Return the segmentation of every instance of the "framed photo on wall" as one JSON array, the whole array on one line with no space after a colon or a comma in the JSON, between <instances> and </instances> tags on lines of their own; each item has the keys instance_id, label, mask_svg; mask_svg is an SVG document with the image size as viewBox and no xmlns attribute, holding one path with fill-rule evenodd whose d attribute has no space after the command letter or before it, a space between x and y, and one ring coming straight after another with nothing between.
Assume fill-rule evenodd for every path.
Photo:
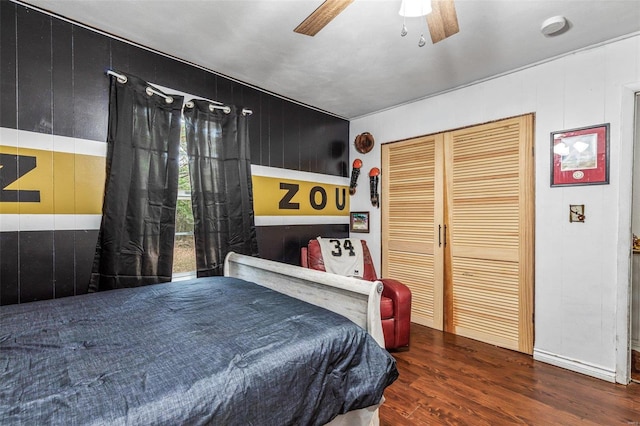
<instances>
[{"instance_id":1,"label":"framed photo on wall","mask_svg":"<svg viewBox=\"0 0 640 426\"><path fill-rule=\"evenodd\" d=\"M361 233L369 233L369 212L350 212L350 232Z\"/></svg>"},{"instance_id":2,"label":"framed photo on wall","mask_svg":"<svg viewBox=\"0 0 640 426\"><path fill-rule=\"evenodd\" d=\"M551 133L551 187L564 186L609 184L609 122L600 125L554 132Z\"/></svg>"}]
</instances>

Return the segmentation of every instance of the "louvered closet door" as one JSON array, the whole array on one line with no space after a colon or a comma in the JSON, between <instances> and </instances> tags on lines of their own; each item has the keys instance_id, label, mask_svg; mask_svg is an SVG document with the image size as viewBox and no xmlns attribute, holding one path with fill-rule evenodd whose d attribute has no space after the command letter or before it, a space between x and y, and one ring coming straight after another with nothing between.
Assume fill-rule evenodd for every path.
<instances>
[{"instance_id":1,"label":"louvered closet door","mask_svg":"<svg viewBox=\"0 0 640 426\"><path fill-rule=\"evenodd\" d=\"M382 276L399 280L408 286L412 292L412 306L411 321L438 329L443 328L443 288L442 284L443 258L442 244L439 247L437 228L443 218L443 162L442 135L422 137L395 143L382 145L382 186L383 190L382 205Z\"/></svg>"},{"instance_id":2,"label":"louvered closet door","mask_svg":"<svg viewBox=\"0 0 640 426\"><path fill-rule=\"evenodd\" d=\"M446 251L445 312L445 331L531 354L533 349L533 166L532 139L533 117L529 115L445 133L445 171L447 184L446 207L448 238Z\"/></svg>"}]
</instances>

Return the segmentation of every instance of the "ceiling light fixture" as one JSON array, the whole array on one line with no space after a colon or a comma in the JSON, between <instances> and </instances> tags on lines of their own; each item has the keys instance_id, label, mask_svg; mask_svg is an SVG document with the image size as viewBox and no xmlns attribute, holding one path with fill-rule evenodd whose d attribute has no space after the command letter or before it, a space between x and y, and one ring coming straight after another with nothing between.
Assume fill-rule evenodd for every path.
<instances>
[{"instance_id":1,"label":"ceiling light fixture","mask_svg":"<svg viewBox=\"0 0 640 426\"><path fill-rule=\"evenodd\" d=\"M403 37L407 35L406 18L409 17L420 17L425 16L432 12L431 0L402 0L399 13L403 18L403 23L400 35ZM426 43L426 41L423 34L419 38L418 46L423 47Z\"/></svg>"},{"instance_id":2,"label":"ceiling light fixture","mask_svg":"<svg viewBox=\"0 0 640 426\"><path fill-rule=\"evenodd\" d=\"M558 15L559 16L554 16L547 19L542 23L541 28L541 33L546 36L551 36L558 33L564 29L567 25L567 21L565 17Z\"/></svg>"},{"instance_id":3,"label":"ceiling light fixture","mask_svg":"<svg viewBox=\"0 0 640 426\"><path fill-rule=\"evenodd\" d=\"M401 6L399 11L399 15L406 17L416 17L425 16L432 12L431 0L402 0Z\"/></svg>"}]
</instances>

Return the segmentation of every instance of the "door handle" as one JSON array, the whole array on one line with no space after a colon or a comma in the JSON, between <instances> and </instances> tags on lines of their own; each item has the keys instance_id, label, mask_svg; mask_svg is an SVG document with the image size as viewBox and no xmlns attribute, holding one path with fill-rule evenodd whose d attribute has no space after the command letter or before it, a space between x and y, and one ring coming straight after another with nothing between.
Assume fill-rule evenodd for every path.
<instances>
[{"instance_id":1,"label":"door handle","mask_svg":"<svg viewBox=\"0 0 640 426\"><path fill-rule=\"evenodd\" d=\"M438 225L438 245L440 248L442 244L441 237L441 230L442 226L440 225Z\"/></svg>"},{"instance_id":2,"label":"door handle","mask_svg":"<svg viewBox=\"0 0 640 426\"><path fill-rule=\"evenodd\" d=\"M447 242L446 241L446 237L447 233L446 235L447 226L445 225L444 225L444 246L446 247Z\"/></svg>"}]
</instances>

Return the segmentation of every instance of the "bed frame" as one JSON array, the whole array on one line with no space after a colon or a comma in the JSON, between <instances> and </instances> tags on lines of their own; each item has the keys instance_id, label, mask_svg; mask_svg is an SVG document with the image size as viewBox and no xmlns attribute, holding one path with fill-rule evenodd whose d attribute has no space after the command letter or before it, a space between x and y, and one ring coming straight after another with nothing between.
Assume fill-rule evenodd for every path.
<instances>
[{"instance_id":1,"label":"bed frame","mask_svg":"<svg viewBox=\"0 0 640 426\"><path fill-rule=\"evenodd\" d=\"M324 272L230 252L226 257L224 267L224 276L239 278L253 282L273 290L324 308L344 316L363 328L372 336L381 347L385 348L380 315L380 302L383 285L380 281L371 282L351 277L346 277ZM379 405L349 412L334 419L329 425L333 426L344 425L379 425L378 410Z\"/></svg>"},{"instance_id":2,"label":"bed frame","mask_svg":"<svg viewBox=\"0 0 640 426\"><path fill-rule=\"evenodd\" d=\"M363 328L384 348L384 339L382 329L380 313L380 302L383 285L380 281L371 282L351 277L346 277L324 272L230 252L225 258L224 275L230 277L234 277L257 283L268 288L329 310L344 316Z\"/></svg>"}]
</instances>

